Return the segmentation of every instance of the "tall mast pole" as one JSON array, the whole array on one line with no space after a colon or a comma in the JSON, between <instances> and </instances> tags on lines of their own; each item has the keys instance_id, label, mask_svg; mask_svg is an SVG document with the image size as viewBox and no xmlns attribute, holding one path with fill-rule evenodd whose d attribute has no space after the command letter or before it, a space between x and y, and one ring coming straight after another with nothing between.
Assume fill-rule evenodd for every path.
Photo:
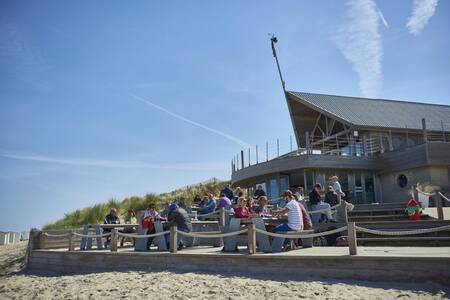
<instances>
[{"instance_id":1,"label":"tall mast pole","mask_svg":"<svg viewBox=\"0 0 450 300\"><path fill-rule=\"evenodd\" d=\"M284 91L286 91L285 87L285 83L283 79L279 63L276 51L275 45L278 41L276 37L272 34L271 41L271 45L273 53L274 58L275 58L279 74L283 90Z\"/></svg>"}]
</instances>

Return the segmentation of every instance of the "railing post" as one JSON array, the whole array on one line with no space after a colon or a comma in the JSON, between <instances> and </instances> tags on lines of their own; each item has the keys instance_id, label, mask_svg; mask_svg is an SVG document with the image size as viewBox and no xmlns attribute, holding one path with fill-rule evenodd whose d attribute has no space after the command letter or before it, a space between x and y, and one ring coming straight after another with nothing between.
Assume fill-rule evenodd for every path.
<instances>
[{"instance_id":1,"label":"railing post","mask_svg":"<svg viewBox=\"0 0 450 300\"><path fill-rule=\"evenodd\" d=\"M248 166L252 165L251 164L251 149L249 146L248 153Z\"/></svg>"},{"instance_id":2,"label":"railing post","mask_svg":"<svg viewBox=\"0 0 450 300\"><path fill-rule=\"evenodd\" d=\"M113 228L111 236L111 252L117 252L118 246L117 247L118 235L118 228Z\"/></svg>"},{"instance_id":3,"label":"railing post","mask_svg":"<svg viewBox=\"0 0 450 300\"><path fill-rule=\"evenodd\" d=\"M255 254L256 252L256 228L254 223L252 223L248 225L248 250L249 254Z\"/></svg>"},{"instance_id":4,"label":"railing post","mask_svg":"<svg viewBox=\"0 0 450 300\"><path fill-rule=\"evenodd\" d=\"M337 209L337 215L336 217L338 222L347 224L348 222L348 221L347 202L341 199L339 208L338 206Z\"/></svg>"},{"instance_id":5,"label":"railing post","mask_svg":"<svg viewBox=\"0 0 450 300\"><path fill-rule=\"evenodd\" d=\"M427 135L426 120L425 118L422 118L422 129L423 141L424 143L427 142Z\"/></svg>"},{"instance_id":6,"label":"railing post","mask_svg":"<svg viewBox=\"0 0 450 300\"><path fill-rule=\"evenodd\" d=\"M245 166L244 165L244 152L245 151L241 150L241 168L242 170Z\"/></svg>"},{"instance_id":7,"label":"railing post","mask_svg":"<svg viewBox=\"0 0 450 300\"><path fill-rule=\"evenodd\" d=\"M434 195L436 203L438 219L440 220L444 220L443 207L443 199L440 193L438 192Z\"/></svg>"},{"instance_id":8,"label":"railing post","mask_svg":"<svg viewBox=\"0 0 450 300\"><path fill-rule=\"evenodd\" d=\"M256 145L256 164L260 163L259 162L258 147L258 145Z\"/></svg>"},{"instance_id":9,"label":"railing post","mask_svg":"<svg viewBox=\"0 0 450 300\"><path fill-rule=\"evenodd\" d=\"M170 229L170 252L176 254L178 249L177 236L177 226L171 226Z\"/></svg>"},{"instance_id":10,"label":"railing post","mask_svg":"<svg viewBox=\"0 0 450 300\"><path fill-rule=\"evenodd\" d=\"M74 237L73 230L71 230L69 234L69 247L68 251L74 251L74 243L73 239Z\"/></svg>"},{"instance_id":11,"label":"railing post","mask_svg":"<svg viewBox=\"0 0 450 300\"><path fill-rule=\"evenodd\" d=\"M226 221L225 208L223 207L222 206L219 210L219 218L220 226L224 227L225 225L226 227Z\"/></svg>"},{"instance_id":12,"label":"railing post","mask_svg":"<svg viewBox=\"0 0 450 300\"><path fill-rule=\"evenodd\" d=\"M266 141L266 161L270 160L269 159L268 148L268 141Z\"/></svg>"},{"instance_id":13,"label":"railing post","mask_svg":"<svg viewBox=\"0 0 450 300\"><path fill-rule=\"evenodd\" d=\"M349 254L352 255L357 255L357 240L356 233L355 222L351 222L349 223L348 224L348 236Z\"/></svg>"},{"instance_id":14,"label":"railing post","mask_svg":"<svg viewBox=\"0 0 450 300\"><path fill-rule=\"evenodd\" d=\"M280 153L279 144L279 140L277 137L277 157L279 157Z\"/></svg>"}]
</instances>

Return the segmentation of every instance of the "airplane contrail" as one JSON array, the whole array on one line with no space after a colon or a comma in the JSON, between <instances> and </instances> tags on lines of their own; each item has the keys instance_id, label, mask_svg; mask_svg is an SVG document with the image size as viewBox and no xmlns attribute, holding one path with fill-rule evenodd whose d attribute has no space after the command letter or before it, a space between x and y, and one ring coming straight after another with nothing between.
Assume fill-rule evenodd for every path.
<instances>
[{"instance_id":1,"label":"airplane contrail","mask_svg":"<svg viewBox=\"0 0 450 300\"><path fill-rule=\"evenodd\" d=\"M245 148L250 148L250 145L246 142L238 138L231 135L218 130L199 123L195 121L189 119L180 115L170 111L150 101L134 94L130 93L130 97L131 96L137 100L138 100L159 110L164 112L178 119L186 122L211 132L226 138L227 139Z\"/></svg>"}]
</instances>

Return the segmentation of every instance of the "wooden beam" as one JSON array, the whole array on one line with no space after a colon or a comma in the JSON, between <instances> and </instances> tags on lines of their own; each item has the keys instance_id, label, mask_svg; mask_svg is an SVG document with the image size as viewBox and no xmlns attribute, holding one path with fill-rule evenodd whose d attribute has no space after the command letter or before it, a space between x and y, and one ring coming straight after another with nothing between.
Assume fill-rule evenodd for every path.
<instances>
[{"instance_id":1,"label":"wooden beam","mask_svg":"<svg viewBox=\"0 0 450 300\"><path fill-rule=\"evenodd\" d=\"M313 142L311 145L315 145L320 144L329 140L334 139L340 136L347 134L351 129L347 129L343 131L342 131L330 136L328 136L325 138L318 141Z\"/></svg>"}]
</instances>

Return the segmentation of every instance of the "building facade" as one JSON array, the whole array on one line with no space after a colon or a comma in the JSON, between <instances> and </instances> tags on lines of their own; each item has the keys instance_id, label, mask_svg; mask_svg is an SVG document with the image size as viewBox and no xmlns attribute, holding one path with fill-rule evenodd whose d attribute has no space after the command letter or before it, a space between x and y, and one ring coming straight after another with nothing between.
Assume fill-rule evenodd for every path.
<instances>
[{"instance_id":1,"label":"building facade","mask_svg":"<svg viewBox=\"0 0 450 300\"><path fill-rule=\"evenodd\" d=\"M301 186L310 191L315 183L320 183L326 187L328 178L334 175L338 176L348 201L355 203L379 203L404 202L410 199L411 188L418 183L428 183L439 187L444 191L450 191L450 106L411 102L326 95L286 91L285 95L298 147L299 148L270 160L251 165L244 162L243 150L239 158L232 160L232 185L248 188L251 192L257 184L263 184L270 198L277 198L286 189Z\"/></svg>"}]
</instances>

